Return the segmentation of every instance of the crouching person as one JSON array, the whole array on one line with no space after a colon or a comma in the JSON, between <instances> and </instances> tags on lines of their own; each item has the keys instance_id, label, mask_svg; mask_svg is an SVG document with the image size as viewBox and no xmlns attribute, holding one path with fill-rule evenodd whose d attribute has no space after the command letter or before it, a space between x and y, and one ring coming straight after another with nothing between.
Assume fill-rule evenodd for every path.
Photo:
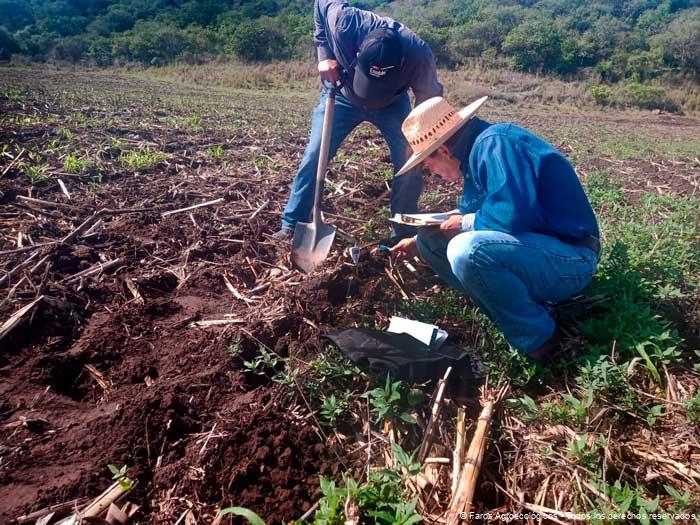
<instances>
[{"instance_id":1,"label":"crouching person","mask_svg":"<svg viewBox=\"0 0 700 525\"><path fill-rule=\"evenodd\" d=\"M459 212L438 227L421 228L417 236L403 240L391 249L400 257L420 255L445 282L468 295L502 332L509 344L535 361L547 361L558 345L558 329L545 304L559 302L575 295L588 285L594 275L600 254L599 231L593 210L571 164L558 150L530 131L509 123L492 124L472 116L485 100L486 96L458 112L439 96L417 105L404 122L402 130L414 152L397 176L419 165L449 183L464 182Z\"/></svg>"}]
</instances>

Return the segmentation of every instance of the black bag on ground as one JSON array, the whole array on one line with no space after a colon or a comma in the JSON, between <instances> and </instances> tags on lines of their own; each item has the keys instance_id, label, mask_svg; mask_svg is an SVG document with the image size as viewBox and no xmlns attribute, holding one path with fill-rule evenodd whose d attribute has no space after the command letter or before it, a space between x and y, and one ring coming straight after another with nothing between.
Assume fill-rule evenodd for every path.
<instances>
[{"instance_id":1,"label":"black bag on ground","mask_svg":"<svg viewBox=\"0 0 700 525\"><path fill-rule=\"evenodd\" d=\"M328 339L349 359L370 373L385 377L388 372L394 378L416 383L433 381L441 377L449 366L453 367L451 374L452 382L464 387L473 386L482 381L485 376L485 370L479 359L475 356L444 345L438 349L433 349L408 334L388 332L362 328L353 328L326 334L322 336Z\"/></svg>"}]
</instances>

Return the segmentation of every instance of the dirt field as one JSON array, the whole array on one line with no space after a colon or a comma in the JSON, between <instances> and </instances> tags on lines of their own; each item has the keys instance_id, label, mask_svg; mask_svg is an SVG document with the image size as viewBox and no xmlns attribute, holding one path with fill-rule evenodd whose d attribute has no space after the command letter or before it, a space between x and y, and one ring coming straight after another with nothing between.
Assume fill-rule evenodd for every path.
<instances>
[{"instance_id":1,"label":"dirt field","mask_svg":"<svg viewBox=\"0 0 700 525\"><path fill-rule=\"evenodd\" d=\"M269 374L251 373L244 365L262 345L280 356L311 362L325 349L318 335L334 327L385 325L406 292L421 301L441 285L423 266L415 274L368 250L388 233L388 152L376 130L363 126L346 142L329 175L327 210L341 230L362 240L361 263L353 266L340 239L322 271L308 278L290 269L287 250L267 236L277 229L290 182L305 145L315 93L209 89L105 72L16 68L0 70L0 212L0 322L38 297L44 297L0 345L0 523L57 502L93 497L112 482L107 464L126 465L137 484L129 498L140 506L140 523L173 523L190 508L200 524L212 519L217 507L233 504L253 509L270 522L296 520L319 498L318 475L337 476L345 470L362 469L366 458L348 451L352 437L319 433L302 395ZM700 186L697 118L649 113L597 113L562 107L515 107L497 100L484 108L483 117L493 121L512 121L539 131L573 159L582 178L598 170L610 170L633 199L646 192L695 197ZM454 315L430 319L449 331L458 344L479 349L486 334L479 321ZM424 207L439 210L451 205L460 189L442 193L435 184L423 193ZM476 499L490 509L504 503L492 489ZM212 205L168 215L163 213L216 200ZM207 320L223 320L227 324L198 326Z\"/></svg>"}]
</instances>

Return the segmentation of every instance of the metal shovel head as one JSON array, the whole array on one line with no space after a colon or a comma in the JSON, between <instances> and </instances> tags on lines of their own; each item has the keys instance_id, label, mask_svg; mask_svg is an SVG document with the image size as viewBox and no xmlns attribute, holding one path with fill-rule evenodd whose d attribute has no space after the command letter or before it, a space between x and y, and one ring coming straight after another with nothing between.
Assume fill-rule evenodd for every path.
<instances>
[{"instance_id":1,"label":"metal shovel head","mask_svg":"<svg viewBox=\"0 0 700 525\"><path fill-rule=\"evenodd\" d=\"M310 273L321 263L325 260L333 243L336 231L335 227L320 221L308 223L297 223L295 227L292 248L291 259L294 266L305 273Z\"/></svg>"}]
</instances>

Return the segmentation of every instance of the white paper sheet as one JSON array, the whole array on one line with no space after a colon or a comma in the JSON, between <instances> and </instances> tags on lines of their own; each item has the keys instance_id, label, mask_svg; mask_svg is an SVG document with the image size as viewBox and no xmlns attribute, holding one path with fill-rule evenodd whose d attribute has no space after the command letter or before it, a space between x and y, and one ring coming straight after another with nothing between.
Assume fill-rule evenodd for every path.
<instances>
[{"instance_id":1,"label":"white paper sheet","mask_svg":"<svg viewBox=\"0 0 700 525\"><path fill-rule=\"evenodd\" d=\"M393 333L406 333L434 349L439 348L444 342L448 336L447 332L434 325L399 317L393 316L390 321L387 331Z\"/></svg>"},{"instance_id":2,"label":"white paper sheet","mask_svg":"<svg viewBox=\"0 0 700 525\"><path fill-rule=\"evenodd\" d=\"M417 225L417 226L434 225L440 224L452 215L459 214L459 210L455 209L447 212L433 213L405 214L396 213L390 220L397 223Z\"/></svg>"}]
</instances>

